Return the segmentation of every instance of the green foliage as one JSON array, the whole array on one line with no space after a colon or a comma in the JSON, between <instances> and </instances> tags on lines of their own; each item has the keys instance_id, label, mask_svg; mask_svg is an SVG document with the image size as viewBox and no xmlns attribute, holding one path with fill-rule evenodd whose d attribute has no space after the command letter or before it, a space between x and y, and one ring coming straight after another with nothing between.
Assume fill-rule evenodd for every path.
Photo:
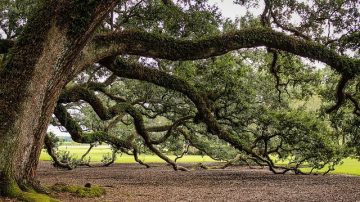
<instances>
[{"instance_id":1,"label":"green foliage","mask_svg":"<svg viewBox=\"0 0 360 202\"><path fill-rule=\"evenodd\" d=\"M307 64L303 64L300 58L281 53L277 61L277 67L278 72L276 76L269 72L269 65L273 56L260 49L246 52L240 51L236 54L227 54L208 60L175 62L161 61L161 65L173 67L164 70L186 81L205 97L206 97L217 121L241 142L242 146L249 148L259 156L261 165L274 164L278 161L288 161L287 167L291 168L308 167L319 170L325 167L332 170L335 165L339 165L342 159L349 155L350 149L339 143L338 133L328 124L329 120L325 117L313 115L319 112L319 107L308 107L306 103L311 101L320 94L325 70L318 70ZM142 100L135 105L145 118L145 122L147 126L165 125L187 115L195 116L191 123L187 123L182 129L188 136L177 131L158 147L162 152L180 155L183 151L184 145L189 144L196 149L191 152L198 154L205 154L216 160L229 161L240 153L254 163L253 159L242 150L238 150L209 132L206 126L196 121L196 108L184 95L150 84L132 80L122 79L113 83L109 90L114 95L133 101ZM132 126L132 120L126 116L121 120L130 125L118 124L108 131L124 141L131 140L139 146L144 144L142 139L132 135L136 132ZM83 117L79 116L79 121L83 121L87 127L97 130L106 127L107 123L100 121L90 107L82 107ZM152 134L152 139L158 139L165 135L165 132ZM109 107L113 105L113 100L100 96Z\"/></svg>"},{"instance_id":2,"label":"green foliage","mask_svg":"<svg viewBox=\"0 0 360 202\"><path fill-rule=\"evenodd\" d=\"M146 1L131 9L124 10L129 12L129 14L125 13L122 17L118 18L118 24L128 29L139 28L146 30L151 30L152 32L179 37L187 37L192 38L196 36L212 35L215 33L219 33L220 14L217 8L207 5L206 1L196 1L188 8L184 7L183 4L174 4L170 6L164 5L162 1L158 0L153 1ZM133 5L130 1L130 3L126 2L127 6Z\"/></svg>"},{"instance_id":3,"label":"green foliage","mask_svg":"<svg viewBox=\"0 0 360 202\"><path fill-rule=\"evenodd\" d=\"M320 118L311 116L307 113L303 111L292 111L288 112L277 112L269 117L265 117L267 123L271 122L268 127L268 131L270 131L274 134L280 134L273 143L275 145L267 145L270 147L277 147L282 141L283 148L279 150L277 157L281 160L291 159L289 163L299 164L305 161L309 164L306 165L317 169L321 169L328 163L335 164L333 165L339 164L346 154L342 147L337 144L335 135L325 123Z\"/></svg>"},{"instance_id":4,"label":"green foliage","mask_svg":"<svg viewBox=\"0 0 360 202\"><path fill-rule=\"evenodd\" d=\"M55 133L51 132L48 132L47 134L51 141L53 148L57 149L60 145L62 143L59 138L60 137L57 137ZM44 146L45 148L45 145Z\"/></svg>"},{"instance_id":5,"label":"green foliage","mask_svg":"<svg viewBox=\"0 0 360 202\"><path fill-rule=\"evenodd\" d=\"M79 162L75 156L68 151L59 150L56 154L58 158L58 159L61 163L65 163L69 165L74 168L79 164Z\"/></svg>"},{"instance_id":6,"label":"green foliage","mask_svg":"<svg viewBox=\"0 0 360 202\"><path fill-rule=\"evenodd\" d=\"M24 27L24 21L26 21L32 14L36 9L35 9L39 4L42 0L23 0L19 1L19 0L15 1L11 0L5 0L0 2L0 26L2 30L5 34L8 39L15 37L18 33L22 32L22 31Z\"/></svg>"},{"instance_id":7,"label":"green foliage","mask_svg":"<svg viewBox=\"0 0 360 202\"><path fill-rule=\"evenodd\" d=\"M112 153L105 153L107 154L103 154L102 157L101 161L103 164L107 164L111 162L116 160L117 156L116 153L114 157Z\"/></svg>"}]
</instances>

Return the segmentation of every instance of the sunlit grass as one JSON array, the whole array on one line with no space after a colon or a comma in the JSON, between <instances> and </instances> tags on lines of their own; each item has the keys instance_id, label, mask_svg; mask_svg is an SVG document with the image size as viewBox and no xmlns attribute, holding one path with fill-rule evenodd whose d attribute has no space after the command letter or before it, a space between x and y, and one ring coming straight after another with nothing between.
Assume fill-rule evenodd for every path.
<instances>
[{"instance_id":1,"label":"sunlit grass","mask_svg":"<svg viewBox=\"0 0 360 202\"><path fill-rule=\"evenodd\" d=\"M348 158L343 160L343 164L336 166L334 171L330 171L331 174L338 174L355 175L360 176L360 162L356 159L350 158ZM323 169L315 172L324 172L328 169L326 168ZM310 169L308 168L304 168L303 171L310 171Z\"/></svg>"},{"instance_id":2,"label":"sunlit grass","mask_svg":"<svg viewBox=\"0 0 360 202\"><path fill-rule=\"evenodd\" d=\"M91 162L101 162L104 155L111 155L111 151L109 147L105 146L99 146L92 149L90 153L88 154L87 158L90 157ZM60 146L59 149L63 151L69 151L74 157L79 158L86 152L89 147L84 145L74 146ZM208 156L194 155L187 155L177 161L177 162L186 163L195 162L193 163L206 162L216 162ZM166 162L157 156L153 155L142 154L139 155L139 159L147 163L161 163ZM125 154L117 155L116 163L136 163L133 156ZM51 157L47 154L45 150L43 150L39 159L45 161L50 161ZM167 156L173 160L177 157L173 155Z\"/></svg>"}]
</instances>

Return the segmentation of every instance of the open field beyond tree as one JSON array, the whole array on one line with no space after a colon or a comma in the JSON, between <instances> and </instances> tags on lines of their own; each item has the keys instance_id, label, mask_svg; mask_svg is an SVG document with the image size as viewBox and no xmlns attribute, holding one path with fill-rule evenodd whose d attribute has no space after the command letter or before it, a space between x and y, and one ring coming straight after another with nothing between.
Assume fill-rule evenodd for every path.
<instances>
[{"instance_id":1,"label":"open field beyond tree","mask_svg":"<svg viewBox=\"0 0 360 202\"><path fill-rule=\"evenodd\" d=\"M360 176L360 162L356 159L348 158L343 160L343 164L336 166L335 170L330 172L333 174L340 174L355 175ZM109 147L105 145L101 145L92 149L87 158L90 157L90 163L100 163L104 155L110 155L111 151ZM178 162L183 163L205 163L216 162L216 161L207 156L197 155L185 155L184 157L178 160ZM79 158L85 153L88 148L87 145L71 145L67 146L61 146L58 148L62 151L69 151L74 157ZM140 154L139 159L147 163L166 163L156 155ZM125 154L118 154L115 163L136 163L133 156ZM43 150L39 160L46 161L50 161L51 159L49 155ZM168 156L172 159L176 158L173 154Z\"/></svg>"}]
</instances>

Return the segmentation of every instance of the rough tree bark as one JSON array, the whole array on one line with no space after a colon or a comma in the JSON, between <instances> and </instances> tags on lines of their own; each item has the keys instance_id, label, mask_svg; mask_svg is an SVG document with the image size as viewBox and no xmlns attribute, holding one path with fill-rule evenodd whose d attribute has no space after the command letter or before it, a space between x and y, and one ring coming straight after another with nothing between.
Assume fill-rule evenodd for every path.
<instances>
[{"instance_id":1,"label":"rough tree bark","mask_svg":"<svg viewBox=\"0 0 360 202\"><path fill-rule=\"evenodd\" d=\"M74 71L73 63L78 56L98 25L115 4L116 0L88 1L43 0L39 5L35 16L29 20L23 33L17 40L11 50L5 65L0 70L0 140L0 195L16 197L26 200L30 197L39 198L22 191L39 190L38 184L34 180L35 172L49 121L61 90Z\"/></svg>"}]
</instances>

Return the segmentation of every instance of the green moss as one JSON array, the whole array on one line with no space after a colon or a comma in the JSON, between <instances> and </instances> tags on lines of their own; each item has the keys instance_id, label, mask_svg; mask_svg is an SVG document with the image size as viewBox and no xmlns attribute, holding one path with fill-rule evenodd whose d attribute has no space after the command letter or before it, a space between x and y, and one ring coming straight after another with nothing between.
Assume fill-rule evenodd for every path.
<instances>
[{"instance_id":1,"label":"green moss","mask_svg":"<svg viewBox=\"0 0 360 202\"><path fill-rule=\"evenodd\" d=\"M22 192L18 185L17 184L14 180L8 180L8 182L5 187L3 187L4 190L2 191L3 195L9 196L10 197L14 197L18 196Z\"/></svg>"},{"instance_id":2,"label":"green moss","mask_svg":"<svg viewBox=\"0 0 360 202\"><path fill-rule=\"evenodd\" d=\"M29 202L59 202L59 200L55 199L43 194L33 193L26 192L22 192L21 196L17 197L18 198L21 200Z\"/></svg>"},{"instance_id":3,"label":"green moss","mask_svg":"<svg viewBox=\"0 0 360 202\"><path fill-rule=\"evenodd\" d=\"M104 188L97 186L85 187L74 185L55 184L55 185L52 186L51 189L57 192L67 192L71 193L76 196L81 197L85 197L90 198L99 197L105 194L106 194L106 192Z\"/></svg>"},{"instance_id":4,"label":"green moss","mask_svg":"<svg viewBox=\"0 0 360 202\"><path fill-rule=\"evenodd\" d=\"M3 191L3 195L13 198L16 198L23 201L28 202L56 202L59 201L55 199L48 196L44 194L40 194L35 192L36 191L26 192L22 191L14 180L9 180L9 182L8 184Z\"/></svg>"}]
</instances>

